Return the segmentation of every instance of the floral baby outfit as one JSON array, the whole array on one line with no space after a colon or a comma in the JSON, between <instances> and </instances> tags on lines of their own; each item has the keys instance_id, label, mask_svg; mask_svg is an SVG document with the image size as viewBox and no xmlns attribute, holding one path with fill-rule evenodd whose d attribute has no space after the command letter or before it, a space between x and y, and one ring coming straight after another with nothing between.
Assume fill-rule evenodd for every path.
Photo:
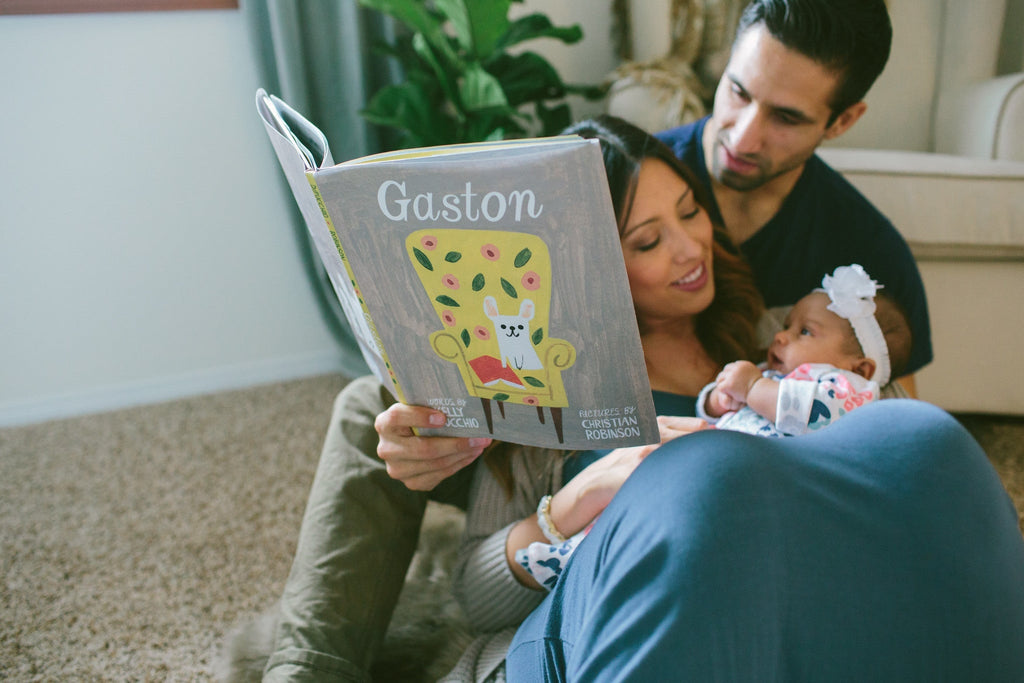
<instances>
[{"instance_id":1,"label":"floral baby outfit","mask_svg":"<svg viewBox=\"0 0 1024 683\"><path fill-rule=\"evenodd\" d=\"M802 364L787 375L783 375L762 365L762 377L781 382L777 405L777 423L773 423L747 406L718 418L710 417L704 409L706 398L717 383L710 383L702 389L697 402L697 415L719 428L770 437L793 436L815 431L834 422L844 415L861 406L879 398L879 383L826 364Z\"/></svg>"}]
</instances>

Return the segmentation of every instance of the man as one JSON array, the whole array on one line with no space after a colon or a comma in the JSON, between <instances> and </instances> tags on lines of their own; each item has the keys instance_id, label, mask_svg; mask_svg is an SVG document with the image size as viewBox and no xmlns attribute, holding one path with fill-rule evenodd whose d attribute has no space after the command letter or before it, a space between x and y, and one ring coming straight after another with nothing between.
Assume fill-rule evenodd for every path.
<instances>
[{"instance_id":1,"label":"man","mask_svg":"<svg viewBox=\"0 0 1024 683\"><path fill-rule=\"evenodd\" d=\"M757 283L769 307L788 307L817 285L822 275L841 265L860 263L907 311L914 337L909 373L917 371L933 359L924 287L909 248L890 222L847 182L813 153L822 142L841 136L865 113L864 95L881 72L889 55L892 31L884 0L757 0L747 7L740 20L730 58L717 89L711 117L658 134L709 185L717 208L717 216L753 267ZM913 374L901 379L903 386L913 395Z\"/></svg>"},{"instance_id":2,"label":"man","mask_svg":"<svg viewBox=\"0 0 1024 683\"><path fill-rule=\"evenodd\" d=\"M891 31L882 0L758 0L745 13L711 118L694 125L665 132L661 137L708 182L725 225L752 262L758 283L770 306L793 304L837 266L858 262L908 309L916 337L913 371L929 362L931 355L923 287L906 245L887 221L812 153L823 140L839 136L865 112L861 99L887 60ZM338 398L304 520L292 572L285 587L276 642L266 668L265 680L369 680L368 669L390 619L416 542L427 499L466 504L472 467L489 439L419 438L411 430L441 424L443 414L423 407L394 405L384 389L369 377L352 382ZM826 9L855 29L845 40L858 48L833 58L829 35L820 48L792 47L770 29L776 21L761 18L787 9L803 19ZM860 75L860 41L871 32L875 60L867 75ZM846 216L855 218L852 226L841 223Z\"/></svg>"}]
</instances>

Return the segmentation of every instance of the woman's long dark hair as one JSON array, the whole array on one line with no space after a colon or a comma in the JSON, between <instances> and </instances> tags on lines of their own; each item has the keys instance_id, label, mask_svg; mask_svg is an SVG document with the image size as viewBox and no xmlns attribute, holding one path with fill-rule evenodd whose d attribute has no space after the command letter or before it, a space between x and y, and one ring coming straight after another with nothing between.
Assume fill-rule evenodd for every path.
<instances>
[{"instance_id":1,"label":"woman's long dark hair","mask_svg":"<svg viewBox=\"0 0 1024 683\"><path fill-rule=\"evenodd\" d=\"M750 269L721 226L714 225L713 264L715 295L711 305L696 316L696 335L711 358L720 365L739 359L759 360L756 326L764 309L762 297L756 288ZM646 158L658 159L675 171L691 188L698 203L709 213L710 200L706 189L691 169L681 162L664 143L638 127L620 118L606 115L576 123L564 132L600 140L614 210L621 235L628 219L636 192L642 163Z\"/></svg>"}]
</instances>

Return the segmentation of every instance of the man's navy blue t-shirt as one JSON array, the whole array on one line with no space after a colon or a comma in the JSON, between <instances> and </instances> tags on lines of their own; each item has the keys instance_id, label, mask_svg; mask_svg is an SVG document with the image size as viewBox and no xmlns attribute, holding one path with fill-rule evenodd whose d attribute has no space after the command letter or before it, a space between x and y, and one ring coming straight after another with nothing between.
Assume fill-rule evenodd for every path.
<instances>
[{"instance_id":1,"label":"man's navy blue t-shirt","mask_svg":"<svg viewBox=\"0 0 1024 683\"><path fill-rule=\"evenodd\" d=\"M884 286L884 292L896 300L906 309L913 336L913 348L906 373L916 372L933 360L929 320L923 283L909 247L888 219L836 171L814 154L808 161L800 178L776 215L755 234L738 246L752 267L757 286L769 307L791 305L821 284L822 277L839 266L860 263L871 277ZM658 133L657 137L667 144L680 159L692 169L709 190L712 218L722 224L721 212L710 190L711 183L701 144L706 119Z\"/></svg>"}]
</instances>

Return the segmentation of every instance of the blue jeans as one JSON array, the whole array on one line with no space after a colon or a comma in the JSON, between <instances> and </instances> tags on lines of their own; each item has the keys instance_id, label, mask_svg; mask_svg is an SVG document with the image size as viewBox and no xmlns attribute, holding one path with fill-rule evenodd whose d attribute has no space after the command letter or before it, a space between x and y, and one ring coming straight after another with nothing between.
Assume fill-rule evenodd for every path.
<instances>
[{"instance_id":1,"label":"blue jeans","mask_svg":"<svg viewBox=\"0 0 1024 683\"><path fill-rule=\"evenodd\" d=\"M778 440L727 432L706 432L684 437L652 453L628 480L576 552L553 591L518 630L506 661L509 681L1024 681L1024 542L1013 505L978 444L944 411L914 400L886 400L857 410L820 433Z\"/></svg>"}]
</instances>

